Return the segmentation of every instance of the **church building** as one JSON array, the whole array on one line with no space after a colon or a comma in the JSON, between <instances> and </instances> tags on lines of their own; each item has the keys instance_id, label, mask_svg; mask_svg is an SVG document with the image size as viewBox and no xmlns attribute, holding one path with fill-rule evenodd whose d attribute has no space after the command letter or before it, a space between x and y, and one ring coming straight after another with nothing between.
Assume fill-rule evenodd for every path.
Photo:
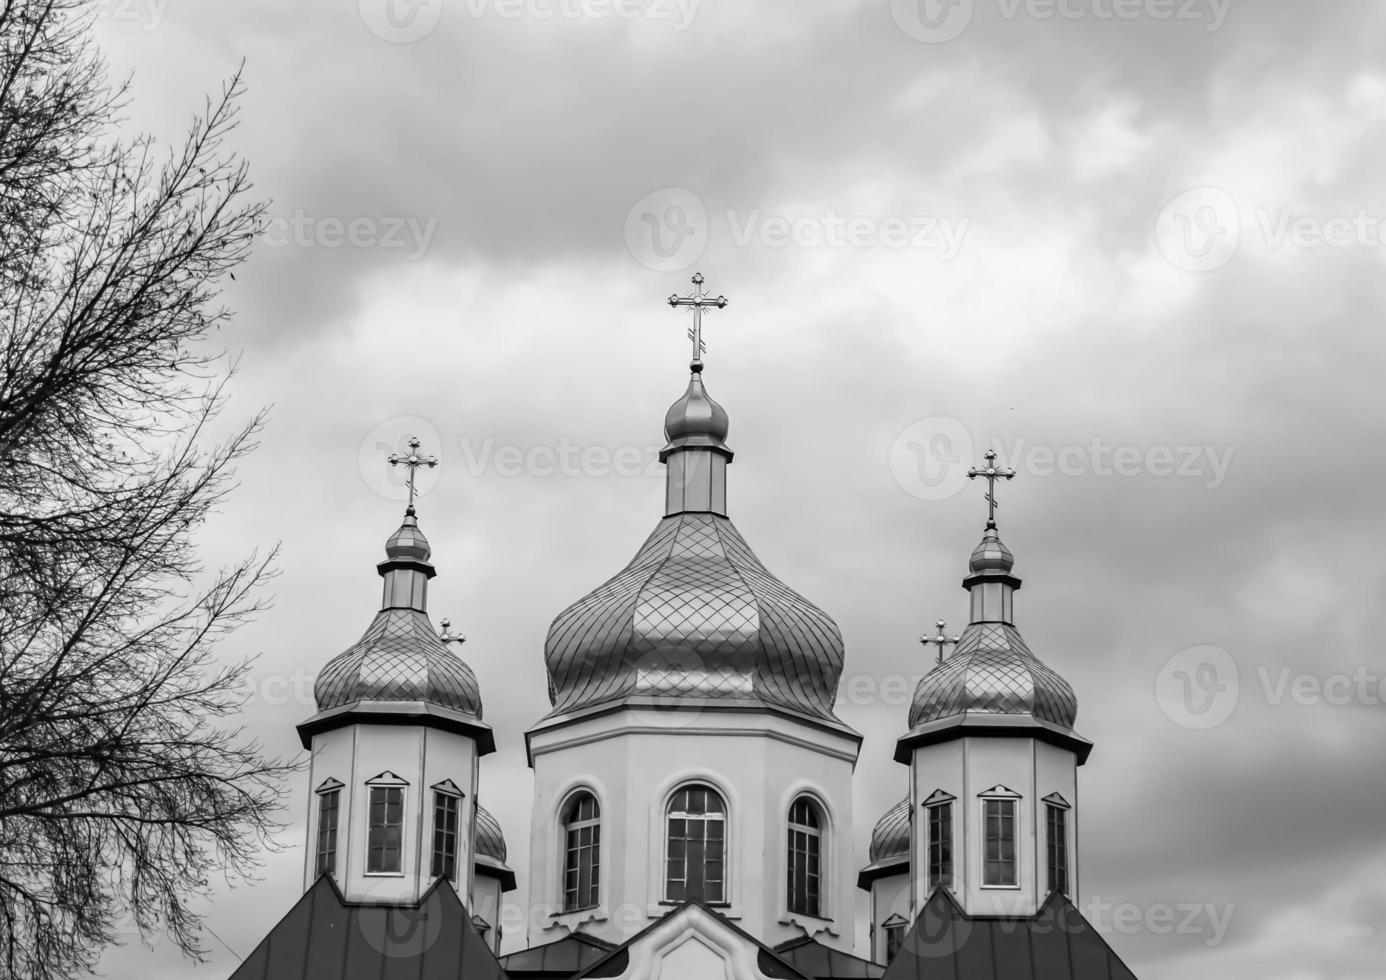
<instances>
[{"instance_id":1,"label":"church building","mask_svg":"<svg viewBox=\"0 0 1386 980\"><path fill-rule=\"evenodd\" d=\"M962 583L970 598L970 621L959 637L925 637L938 659L918 685L893 759L907 768L904 797L875 823L864 868L851 786L863 739L833 712L847 652L834 619L767 570L728 516L729 418L703 385L701 319L728 301L705 294L700 274L691 293L668 301L692 313L693 356L688 386L664 416L664 510L627 565L554 618L544 649L552 708L524 736L535 785L528 838L527 935L502 937L501 907L516 884L501 827L480 804L479 759L497 749L460 636L434 626L426 606L432 554L413 502L413 472L436 463L417 444L389 460L409 472L410 501L401 525L386 541L381 606L359 641L325 663L314 686L317 711L297 728L312 761L302 896L232 975L232 980L297 980L529 978L533 980L825 980L884 977L888 980L1135 980L1080 912L1078 771L1093 745L1074 730L1077 702L1072 687L1030 651L1015 626L1014 596L1021 584L994 520L994 481L1014 476L989 458L969 475L987 481L990 513ZM859 945L858 897L864 891L870 917Z\"/></svg>"}]
</instances>

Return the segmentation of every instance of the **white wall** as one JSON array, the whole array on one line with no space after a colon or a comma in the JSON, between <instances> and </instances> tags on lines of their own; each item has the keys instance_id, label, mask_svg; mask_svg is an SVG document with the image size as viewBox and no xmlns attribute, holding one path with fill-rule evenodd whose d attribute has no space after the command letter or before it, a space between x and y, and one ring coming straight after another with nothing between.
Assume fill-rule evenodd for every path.
<instances>
[{"instance_id":1,"label":"white wall","mask_svg":"<svg viewBox=\"0 0 1386 980\"><path fill-rule=\"evenodd\" d=\"M542 944L576 929L619 943L669 911L663 900L664 806L675 789L686 782L701 781L719 788L727 802L727 908L719 910L769 945L808 934L846 951L854 946L855 918L851 779L859 744L854 736L759 711L695 710L627 709L530 733L535 782L530 863L530 895L537 912L531 917L529 945ZM560 808L570 794L581 787L596 793L602 815L599 909L562 914ZM785 891L788 809L800 792L812 795L825 813L823 919L789 915Z\"/></svg>"},{"instance_id":2,"label":"white wall","mask_svg":"<svg viewBox=\"0 0 1386 980\"><path fill-rule=\"evenodd\" d=\"M309 788L314 791L330 778L343 783L339 805L336 871L334 878L348 900L415 902L430 884L433 801L432 786L450 779L464 794L461 804L455 890L465 900L470 891L473 862L474 812L478 766L475 744L470 737L418 726L355 724L314 735ZM366 874L366 852L368 809L368 781L388 770L408 783L404 795L405 815L401 874ZM306 890L315 879L319 809L316 794L310 800L304 882Z\"/></svg>"}]
</instances>

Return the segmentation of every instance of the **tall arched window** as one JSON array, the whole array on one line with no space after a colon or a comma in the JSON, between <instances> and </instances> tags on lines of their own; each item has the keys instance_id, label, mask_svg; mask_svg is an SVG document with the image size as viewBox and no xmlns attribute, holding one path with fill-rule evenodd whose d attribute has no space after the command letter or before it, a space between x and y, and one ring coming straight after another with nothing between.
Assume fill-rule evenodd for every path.
<instances>
[{"instance_id":1,"label":"tall arched window","mask_svg":"<svg viewBox=\"0 0 1386 980\"><path fill-rule=\"evenodd\" d=\"M787 870L787 904L790 912L819 917L821 913L822 819L818 805L808 797L799 797L792 804L789 812Z\"/></svg>"},{"instance_id":2,"label":"tall arched window","mask_svg":"<svg viewBox=\"0 0 1386 980\"><path fill-rule=\"evenodd\" d=\"M667 812L666 900L672 901L699 900L710 903L725 903L726 806L719 793L707 785L690 785L679 789L670 800Z\"/></svg>"},{"instance_id":3,"label":"tall arched window","mask_svg":"<svg viewBox=\"0 0 1386 980\"><path fill-rule=\"evenodd\" d=\"M562 818L565 854L563 890L563 905L565 912L594 907L598 904L600 857L600 809L596 798L589 792L583 791L573 795L564 808Z\"/></svg>"}]
</instances>

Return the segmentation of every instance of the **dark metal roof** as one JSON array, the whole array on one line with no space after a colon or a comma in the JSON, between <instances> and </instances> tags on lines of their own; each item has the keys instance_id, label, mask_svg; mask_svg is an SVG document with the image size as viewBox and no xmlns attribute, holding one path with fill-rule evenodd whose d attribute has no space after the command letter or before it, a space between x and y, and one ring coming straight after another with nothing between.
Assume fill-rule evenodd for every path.
<instances>
[{"instance_id":1,"label":"dark metal roof","mask_svg":"<svg viewBox=\"0 0 1386 980\"><path fill-rule=\"evenodd\" d=\"M493 814L478 803L476 809L476 821L475 844L477 853L494 859L503 864L507 861L507 849L501 826Z\"/></svg>"},{"instance_id":2,"label":"dark metal roof","mask_svg":"<svg viewBox=\"0 0 1386 980\"><path fill-rule=\"evenodd\" d=\"M844 660L843 638L829 615L779 581L762 564L728 518L712 514L688 512L664 518L624 570L558 615L550 628L545 653L554 708L551 717L594 705L643 696L721 700L777 706L836 722L832 709Z\"/></svg>"},{"instance_id":3,"label":"dark metal roof","mask_svg":"<svg viewBox=\"0 0 1386 980\"><path fill-rule=\"evenodd\" d=\"M502 957L500 961L508 976L528 980L566 980L602 959L615 948L614 944L577 932L551 943L515 952Z\"/></svg>"},{"instance_id":4,"label":"dark metal roof","mask_svg":"<svg viewBox=\"0 0 1386 980\"><path fill-rule=\"evenodd\" d=\"M881 977L885 970L884 966L841 951L825 945L810 936L777 945L773 951L802 973L817 980L868 980Z\"/></svg>"},{"instance_id":5,"label":"dark metal roof","mask_svg":"<svg viewBox=\"0 0 1386 980\"><path fill-rule=\"evenodd\" d=\"M967 916L948 891L940 888L932 894L885 973L882 980L1136 980L1133 974L1071 902L1060 893L1053 893L1034 917Z\"/></svg>"},{"instance_id":6,"label":"dark metal roof","mask_svg":"<svg viewBox=\"0 0 1386 980\"><path fill-rule=\"evenodd\" d=\"M330 876L323 875L313 885L232 974L230 980L448 980L503 980L507 977L451 887L441 878L415 906L347 904Z\"/></svg>"}]
</instances>

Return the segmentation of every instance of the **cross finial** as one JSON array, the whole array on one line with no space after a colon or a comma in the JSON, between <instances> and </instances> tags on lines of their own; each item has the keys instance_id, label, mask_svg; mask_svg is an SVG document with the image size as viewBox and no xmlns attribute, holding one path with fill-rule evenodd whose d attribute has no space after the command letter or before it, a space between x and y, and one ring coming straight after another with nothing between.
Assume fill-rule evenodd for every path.
<instances>
[{"instance_id":1,"label":"cross finial","mask_svg":"<svg viewBox=\"0 0 1386 980\"><path fill-rule=\"evenodd\" d=\"M923 645L936 644L938 648L937 657L937 663L941 665L945 661L945 647L959 643L960 637L956 636L948 637L945 631L946 623L941 618L936 624L936 636L923 635L920 640Z\"/></svg>"},{"instance_id":2,"label":"cross finial","mask_svg":"<svg viewBox=\"0 0 1386 980\"><path fill-rule=\"evenodd\" d=\"M408 441L409 453L402 455L397 453L389 455L388 460L391 466L404 465L408 471L406 481L408 489L408 511L412 513L416 492L415 478L418 468L424 466L431 468L436 467L439 461L436 457L424 456L419 453L421 442L416 436L411 436Z\"/></svg>"},{"instance_id":3,"label":"cross finial","mask_svg":"<svg viewBox=\"0 0 1386 980\"><path fill-rule=\"evenodd\" d=\"M695 273L691 280L694 289L689 296L670 295L667 303L672 307L691 307L693 311L693 322L688 331L688 336L692 343L692 361L690 368L696 373L701 372L703 365L701 355L706 348L701 336L701 321L702 313L705 308L726 308L728 301L725 296L709 297L703 291L704 278L701 273Z\"/></svg>"},{"instance_id":4,"label":"cross finial","mask_svg":"<svg viewBox=\"0 0 1386 980\"><path fill-rule=\"evenodd\" d=\"M995 483L997 479L1011 480L1016 475L1013 469L1001 469L996 467L995 462L998 454L993 450L988 450L984 455L987 464L982 468L972 467L968 472L968 479L974 479L981 477L987 480L988 485L985 497L988 503L988 515L987 528L995 528L995 510L997 506L995 495Z\"/></svg>"}]
</instances>

